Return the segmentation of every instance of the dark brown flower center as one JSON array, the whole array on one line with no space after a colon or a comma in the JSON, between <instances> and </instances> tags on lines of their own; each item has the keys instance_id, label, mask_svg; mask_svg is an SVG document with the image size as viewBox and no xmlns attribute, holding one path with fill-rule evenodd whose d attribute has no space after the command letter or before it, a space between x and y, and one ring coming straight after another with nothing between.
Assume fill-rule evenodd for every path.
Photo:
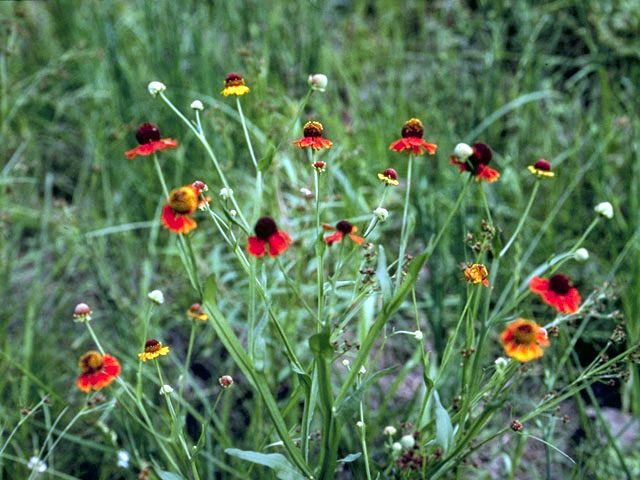
<instances>
[{"instance_id":1,"label":"dark brown flower center","mask_svg":"<svg viewBox=\"0 0 640 480\"><path fill-rule=\"evenodd\" d=\"M422 122L416 118L412 118L405 123L402 128L401 135L404 138L411 137L418 138L422 138L424 131Z\"/></svg>"},{"instance_id":2,"label":"dark brown flower center","mask_svg":"<svg viewBox=\"0 0 640 480\"><path fill-rule=\"evenodd\" d=\"M485 165L489 164L492 158L492 152L490 148L486 144L480 143L476 143L472 145L473 154L469 158L474 167L478 167L479 164Z\"/></svg>"},{"instance_id":3,"label":"dark brown flower center","mask_svg":"<svg viewBox=\"0 0 640 480\"><path fill-rule=\"evenodd\" d=\"M161 136L158 128L155 124L151 123L143 123L138 129L136 133L136 138L139 144L145 144L160 140Z\"/></svg>"},{"instance_id":4,"label":"dark brown flower center","mask_svg":"<svg viewBox=\"0 0 640 480\"><path fill-rule=\"evenodd\" d=\"M240 86L244 85L244 81L242 76L236 73L231 73L229 74L228 74L225 80L225 85L226 87L235 86Z\"/></svg>"},{"instance_id":5,"label":"dark brown flower center","mask_svg":"<svg viewBox=\"0 0 640 480\"><path fill-rule=\"evenodd\" d=\"M551 170L551 166L550 164L547 160L543 159L539 159L539 160L535 162L534 167L539 170L545 171L549 171Z\"/></svg>"},{"instance_id":6,"label":"dark brown flower center","mask_svg":"<svg viewBox=\"0 0 640 480\"><path fill-rule=\"evenodd\" d=\"M555 293L562 295L567 294L572 287L570 279L566 276L562 274L556 274L550 278L549 288Z\"/></svg>"},{"instance_id":7,"label":"dark brown flower center","mask_svg":"<svg viewBox=\"0 0 640 480\"><path fill-rule=\"evenodd\" d=\"M389 168L385 170L384 169L383 175L394 180L397 180L397 173L393 168Z\"/></svg>"},{"instance_id":8,"label":"dark brown flower center","mask_svg":"<svg viewBox=\"0 0 640 480\"><path fill-rule=\"evenodd\" d=\"M274 220L269 217L261 217L257 222L254 228L257 238L261 240L266 241L273 235L277 232L277 226Z\"/></svg>"},{"instance_id":9,"label":"dark brown flower center","mask_svg":"<svg viewBox=\"0 0 640 480\"><path fill-rule=\"evenodd\" d=\"M191 305L189 309L192 313L200 313L201 309L201 305L199 303L195 303Z\"/></svg>"},{"instance_id":10,"label":"dark brown flower center","mask_svg":"<svg viewBox=\"0 0 640 480\"><path fill-rule=\"evenodd\" d=\"M147 353L155 352L161 349L162 347L162 343L155 339L150 339L145 342L145 346L144 351Z\"/></svg>"},{"instance_id":11,"label":"dark brown flower center","mask_svg":"<svg viewBox=\"0 0 640 480\"><path fill-rule=\"evenodd\" d=\"M340 232L344 235L351 233L353 229L353 225L349 223L349 222L345 220L340 220L336 225L336 230Z\"/></svg>"},{"instance_id":12,"label":"dark brown flower center","mask_svg":"<svg viewBox=\"0 0 640 480\"><path fill-rule=\"evenodd\" d=\"M309 121L304 125L304 129L303 131L304 137L321 137L323 134L323 126L320 122L314 121Z\"/></svg>"},{"instance_id":13,"label":"dark brown flower center","mask_svg":"<svg viewBox=\"0 0 640 480\"><path fill-rule=\"evenodd\" d=\"M514 330L513 334L515 339L517 343L524 344L532 344L535 340L536 332L531 324L526 323L521 325L520 325Z\"/></svg>"},{"instance_id":14,"label":"dark brown flower center","mask_svg":"<svg viewBox=\"0 0 640 480\"><path fill-rule=\"evenodd\" d=\"M103 361L102 356L99 352L95 351L89 351L82 357L79 363L80 368L83 373L95 373L101 370L103 365Z\"/></svg>"},{"instance_id":15,"label":"dark brown flower center","mask_svg":"<svg viewBox=\"0 0 640 480\"><path fill-rule=\"evenodd\" d=\"M176 189L171 192L168 201L169 205L173 211L179 214L189 214L194 212L198 205L198 199L197 195L192 187L181 187L183 188Z\"/></svg>"}]
</instances>

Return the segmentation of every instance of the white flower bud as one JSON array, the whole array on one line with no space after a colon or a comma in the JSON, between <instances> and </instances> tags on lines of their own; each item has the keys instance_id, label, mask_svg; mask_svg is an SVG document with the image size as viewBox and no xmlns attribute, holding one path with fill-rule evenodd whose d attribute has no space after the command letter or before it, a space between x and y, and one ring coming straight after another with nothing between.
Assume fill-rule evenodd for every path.
<instances>
[{"instance_id":1,"label":"white flower bud","mask_svg":"<svg viewBox=\"0 0 640 480\"><path fill-rule=\"evenodd\" d=\"M357 421L356 425L358 428L362 428L364 427L364 423L361 421Z\"/></svg>"},{"instance_id":2,"label":"white flower bud","mask_svg":"<svg viewBox=\"0 0 640 480\"><path fill-rule=\"evenodd\" d=\"M465 143L459 143L455 146L453 154L459 160L465 160L470 157L473 153L472 147Z\"/></svg>"},{"instance_id":3,"label":"white flower bud","mask_svg":"<svg viewBox=\"0 0 640 480\"><path fill-rule=\"evenodd\" d=\"M374 216L381 222L385 222L387 220L389 213L385 208L379 207L373 211Z\"/></svg>"},{"instance_id":4,"label":"white flower bud","mask_svg":"<svg viewBox=\"0 0 640 480\"><path fill-rule=\"evenodd\" d=\"M195 100L191 103L190 107L194 110L203 111L204 107L202 102L199 100Z\"/></svg>"},{"instance_id":5,"label":"white flower bud","mask_svg":"<svg viewBox=\"0 0 640 480\"><path fill-rule=\"evenodd\" d=\"M161 82L157 81L153 81L148 84L148 90L150 94L154 97L159 93L164 92L166 89L166 85Z\"/></svg>"},{"instance_id":6,"label":"white flower bud","mask_svg":"<svg viewBox=\"0 0 640 480\"><path fill-rule=\"evenodd\" d=\"M361 366L358 373L362 375L366 374L366 372L367 372L365 367L363 366Z\"/></svg>"},{"instance_id":7,"label":"white flower bud","mask_svg":"<svg viewBox=\"0 0 640 480\"><path fill-rule=\"evenodd\" d=\"M494 362L494 363L497 368L501 368L507 365L508 361L503 357L498 357Z\"/></svg>"},{"instance_id":8,"label":"white flower bud","mask_svg":"<svg viewBox=\"0 0 640 480\"><path fill-rule=\"evenodd\" d=\"M402 446L399 442L396 442L392 444L392 449L394 453L398 453L402 451L403 447Z\"/></svg>"},{"instance_id":9,"label":"white flower bud","mask_svg":"<svg viewBox=\"0 0 640 480\"><path fill-rule=\"evenodd\" d=\"M148 298L153 302L159 305L163 304L164 302L164 296L162 292L162 291L156 289L152 291L148 294Z\"/></svg>"},{"instance_id":10,"label":"white flower bud","mask_svg":"<svg viewBox=\"0 0 640 480\"><path fill-rule=\"evenodd\" d=\"M219 194L222 199L226 201L227 200L233 196L233 190L229 188L222 188Z\"/></svg>"},{"instance_id":11,"label":"white flower bud","mask_svg":"<svg viewBox=\"0 0 640 480\"><path fill-rule=\"evenodd\" d=\"M613 210L611 203L607 202L603 202L599 204L594 208L595 212L609 219L613 218L614 213Z\"/></svg>"},{"instance_id":12,"label":"white flower bud","mask_svg":"<svg viewBox=\"0 0 640 480\"><path fill-rule=\"evenodd\" d=\"M416 340L421 341L423 338L423 332L419 330L418 330L413 333L414 337L415 335Z\"/></svg>"},{"instance_id":13,"label":"white flower bud","mask_svg":"<svg viewBox=\"0 0 640 480\"><path fill-rule=\"evenodd\" d=\"M326 75L322 74L313 74L315 75L310 75L308 79L308 83L312 89L312 90L320 92L324 92L326 88L328 81Z\"/></svg>"},{"instance_id":14,"label":"white flower bud","mask_svg":"<svg viewBox=\"0 0 640 480\"><path fill-rule=\"evenodd\" d=\"M386 426L383 431L384 433L384 435L391 436L395 435L397 433L397 429L393 426L389 425L390 426Z\"/></svg>"},{"instance_id":15,"label":"white flower bud","mask_svg":"<svg viewBox=\"0 0 640 480\"><path fill-rule=\"evenodd\" d=\"M160 395L166 395L171 394L174 390L170 385L166 384L162 386L159 391Z\"/></svg>"},{"instance_id":16,"label":"white flower bud","mask_svg":"<svg viewBox=\"0 0 640 480\"><path fill-rule=\"evenodd\" d=\"M345 358L342 362L343 366L348 368L350 366L350 362L349 360Z\"/></svg>"},{"instance_id":17,"label":"white flower bud","mask_svg":"<svg viewBox=\"0 0 640 480\"><path fill-rule=\"evenodd\" d=\"M589 257L589 253L587 249L585 248L580 248L574 253L574 257L576 261L583 262L587 261Z\"/></svg>"},{"instance_id":18,"label":"white flower bud","mask_svg":"<svg viewBox=\"0 0 640 480\"><path fill-rule=\"evenodd\" d=\"M237 215L237 211L235 209L231 209L229 212L229 214L233 217L235 217Z\"/></svg>"},{"instance_id":19,"label":"white flower bud","mask_svg":"<svg viewBox=\"0 0 640 480\"><path fill-rule=\"evenodd\" d=\"M130 455L129 454L126 450L119 450L117 453L118 460L117 462L117 466L123 468L129 468Z\"/></svg>"},{"instance_id":20,"label":"white flower bud","mask_svg":"<svg viewBox=\"0 0 640 480\"><path fill-rule=\"evenodd\" d=\"M309 189L305 187L304 187L300 189L300 193L306 198L310 198L313 197L313 192Z\"/></svg>"},{"instance_id":21,"label":"white flower bud","mask_svg":"<svg viewBox=\"0 0 640 480\"><path fill-rule=\"evenodd\" d=\"M31 470L35 470L42 473L46 471L47 469L47 464L41 461L40 461L39 457L35 456L32 456L29 461L27 467Z\"/></svg>"},{"instance_id":22,"label":"white flower bud","mask_svg":"<svg viewBox=\"0 0 640 480\"><path fill-rule=\"evenodd\" d=\"M415 440L413 436L414 435L405 435L401 438L400 442L402 446L406 449L410 449L414 447L415 445Z\"/></svg>"}]
</instances>

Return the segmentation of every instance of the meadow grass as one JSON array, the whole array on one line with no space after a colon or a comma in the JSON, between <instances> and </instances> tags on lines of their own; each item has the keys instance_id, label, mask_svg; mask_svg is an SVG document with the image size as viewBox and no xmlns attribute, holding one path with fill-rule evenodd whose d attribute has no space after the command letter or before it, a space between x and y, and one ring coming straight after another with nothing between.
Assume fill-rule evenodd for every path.
<instances>
[{"instance_id":1,"label":"meadow grass","mask_svg":"<svg viewBox=\"0 0 640 480\"><path fill-rule=\"evenodd\" d=\"M516 418L528 415L548 390L550 380L567 386L607 342L615 323L608 314L618 309L625 320L626 339L615 353L640 341L640 301L638 145L640 68L633 30L636 2L559 1L435 2L381 0L342 2L3 2L0 6L0 256L0 363L5 373L0 380L0 479L29 478L28 458L51 450L44 478L134 478L146 464L154 471L179 471L165 461L156 436L177 437L153 364L142 369L144 402L158 432L152 433L112 393L71 423L86 401L74 385L79 357L94 346L87 330L71 320L74 305L83 300L94 309L92 326L106 350L122 360L122 377L135 378L143 319L149 312L148 291L162 289L167 302L153 310L151 334L173 348L162 364L163 374L177 390L192 329L183 312L199 298L182 267L180 243L159 224L165 199L151 159L126 160L124 152L135 146L134 129L146 120L158 124L164 135L178 139L181 148L159 155L169 189L200 179L207 183L215 206L221 184L198 140L164 103L146 92L150 80L165 82L168 96L185 114L196 97L203 102L202 125L243 211L254 221L255 173L234 101L219 95L226 73L240 71L252 89L241 103L258 161L265 163L262 212L273 216L297 243L279 260L300 293L315 309L314 209L299 188L315 189L305 154L292 145L306 119L320 119L335 146L321 157L331 165L321 179L323 220L333 224L344 217L365 226L383 191L375 174L392 165L404 179L407 160L388 150L405 120L415 115L423 120L426 140L438 143L438 155L414 160L407 253L418 256L445 223L466 180L446 158L458 142L490 144L501 180L484 188L497 232L495 246L503 246L511 236L536 182L525 167L542 156L551 161L557 177L541 185L526 221L494 281L496 285L519 284L538 266L573 247L594 218L593 206L606 200L614 204L614 219L599 222L583 244L591 253L588 263L567 262L565 268L585 297L608 281L603 315L589 314L552 340L552 352L541 359L479 429L497 436L450 470L430 473L462 478L633 478L640 474L640 459L631 447L613 436L590 388L568 397L562 407L573 414L567 426L550 411L525 425L525 431L569 453L575 464L555 449L523 435L498 434ZM458 264L474 260L464 235L479 235L486 210L475 184L415 283L415 301L410 294L372 349L380 355L372 371L397 366L366 383L363 415L370 466L384 478L394 478L384 426L417 421L424 402L423 355L413 337L391 331L415 331L417 318L432 359L440 359L467 299ZM273 424L252 380L245 377L209 322L196 326L184 404L175 407L186 416L185 443L196 444L205 418L212 418L200 455L200 478L275 478L272 471L224 453L227 448L281 453ZM252 358L294 438L303 410L301 389L261 301L251 316L247 304L256 287L242 271L214 225L202 213L193 243L200 279L214 278L217 308L245 346L252 336ZM326 352L307 343L316 330L273 261L260 261L250 268L267 287L270 301L302 364L321 363ZM399 248L404 192L402 188L389 191L384 205L392 214L373 234L392 263ZM447 370L426 369L441 377L438 389L443 408L456 421L455 398L459 385L460 341ZM362 344L380 312L377 296L349 318L341 341ZM640 414L640 381L637 368L629 361L630 378L608 389L626 413ZM300 102L308 92L307 75L320 71L329 77L327 92L312 94L299 120L290 128ZM361 432L352 421L341 429L339 457L362 452ZM358 355L353 346L326 376L337 394L347 372L340 361ZM361 457L341 465L340 478L368 478ZM501 351L495 327L490 336L483 366L488 368ZM350 305L351 291L332 297L334 313ZM118 468L116 452L124 448L131 454L131 469ZM217 377L232 374L236 384L221 395ZM529 301L522 314L543 317L543 306ZM324 439L313 438L308 448L312 459L321 454ZM328 434L318 414L311 433ZM336 255L324 258L329 272L335 268ZM570 438L579 430L585 437L579 444ZM248 316L255 318L255 329L247 333Z\"/></svg>"}]
</instances>

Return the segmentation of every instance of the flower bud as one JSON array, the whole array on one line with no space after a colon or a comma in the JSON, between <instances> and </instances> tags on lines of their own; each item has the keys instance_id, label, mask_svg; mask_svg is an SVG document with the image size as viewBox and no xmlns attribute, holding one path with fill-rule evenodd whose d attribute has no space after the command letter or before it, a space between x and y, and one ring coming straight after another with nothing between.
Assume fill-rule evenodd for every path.
<instances>
[{"instance_id":1,"label":"flower bud","mask_svg":"<svg viewBox=\"0 0 640 480\"><path fill-rule=\"evenodd\" d=\"M233 190L229 188L222 188L219 194L222 199L226 201L227 200L233 196Z\"/></svg>"},{"instance_id":2,"label":"flower bud","mask_svg":"<svg viewBox=\"0 0 640 480\"><path fill-rule=\"evenodd\" d=\"M166 85L161 82L157 81L153 81L148 84L148 90L150 94L154 97L159 93L164 92L166 89Z\"/></svg>"},{"instance_id":3,"label":"flower bud","mask_svg":"<svg viewBox=\"0 0 640 480\"><path fill-rule=\"evenodd\" d=\"M74 309L73 317L75 322L85 322L91 320L91 315L92 311L90 307L85 303L78 303Z\"/></svg>"},{"instance_id":4,"label":"flower bud","mask_svg":"<svg viewBox=\"0 0 640 480\"><path fill-rule=\"evenodd\" d=\"M202 102L199 100L195 100L191 103L190 107L194 110L203 111L204 107Z\"/></svg>"},{"instance_id":5,"label":"flower bud","mask_svg":"<svg viewBox=\"0 0 640 480\"><path fill-rule=\"evenodd\" d=\"M328 81L326 75L322 74L313 74L315 75L310 75L308 79L308 83L312 90L320 92L324 92L326 88Z\"/></svg>"},{"instance_id":6,"label":"flower bud","mask_svg":"<svg viewBox=\"0 0 640 480\"><path fill-rule=\"evenodd\" d=\"M362 428L364 427L364 423L362 421L358 421L357 420L356 425L358 428Z\"/></svg>"},{"instance_id":7,"label":"flower bud","mask_svg":"<svg viewBox=\"0 0 640 480\"><path fill-rule=\"evenodd\" d=\"M308 199L313 197L313 192L309 189L305 187L304 187L300 189L300 194L301 192L303 196Z\"/></svg>"},{"instance_id":8,"label":"flower bud","mask_svg":"<svg viewBox=\"0 0 640 480\"><path fill-rule=\"evenodd\" d=\"M224 375L218 379L220 385L224 388L228 388L232 386L234 382L232 377L228 375Z\"/></svg>"},{"instance_id":9,"label":"flower bud","mask_svg":"<svg viewBox=\"0 0 640 480\"><path fill-rule=\"evenodd\" d=\"M159 391L160 395L166 395L171 394L174 390L170 385L166 384L162 386Z\"/></svg>"},{"instance_id":10,"label":"flower bud","mask_svg":"<svg viewBox=\"0 0 640 480\"><path fill-rule=\"evenodd\" d=\"M148 294L148 298L153 302L159 305L163 304L164 302L164 296L162 292L162 291L156 289L152 291Z\"/></svg>"},{"instance_id":11,"label":"flower bud","mask_svg":"<svg viewBox=\"0 0 640 480\"><path fill-rule=\"evenodd\" d=\"M351 362L347 359L345 357L342 362L343 366L348 368L349 367Z\"/></svg>"},{"instance_id":12,"label":"flower bud","mask_svg":"<svg viewBox=\"0 0 640 480\"><path fill-rule=\"evenodd\" d=\"M367 372L365 367L363 366L361 366L358 373L361 375L367 374L365 373Z\"/></svg>"},{"instance_id":13,"label":"flower bud","mask_svg":"<svg viewBox=\"0 0 640 480\"><path fill-rule=\"evenodd\" d=\"M595 212L609 219L613 218L614 213L613 210L611 203L607 202L603 202L599 204L594 208Z\"/></svg>"},{"instance_id":14,"label":"flower bud","mask_svg":"<svg viewBox=\"0 0 640 480\"><path fill-rule=\"evenodd\" d=\"M48 467L46 463L41 461L38 456L32 456L29 460L27 467L31 470L36 470L36 471L41 473L46 471Z\"/></svg>"},{"instance_id":15,"label":"flower bud","mask_svg":"<svg viewBox=\"0 0 640 480\"><path fill-rule=\"evenodd\" d=\"M423 338L423 332L419 330L418 330L413 333L413 334L416 339L416 340L421 341Z\"/></svg>"},{"instance_id":16,"label":"flower bud","mask_svg":"<svg viewBox=\"0 0 640 480\"><path fill-rule=\"evenodd\" d=\"M394 453L399 453L401 452L403 448L401 444L398 442L396 442L392 444L392 449Z\"/></svg>"},{"instance_id":17,"label":"flower bud","mask_svg":"<svg viewBox=\"0 0 640 480\"><path fill-rule=\"evenodd\" d=\"M385 208L379 207L373 211L373 213L377 220L381 222L385 222L387 220L389 213Z\"/></svg>"},{"instance_id":18,"label":"flower bud","mask_svg":"<svg viewBox=\"0 0 640 480\"><path fill-rule=\"evenodd\" d=\"M459 160L465 160L470 157L473 153L472 147L465 143L459 143L455 146L453 154Z\"/></svg>"},{"instance_id":19,"label":"flower bud","mask_svg":"<svg viewBox=\"0 0 640 480\"><path fill-rule=\"evenodd\" d=\"M117 456L118 460L117 462L117 466L125 469L129 468L130 456L128 452L126 450L122 449L117 452Z\"/></svg>"},{"instance_id":20,"label":"flower bud","mask_svg":"<svg viewBox=\"0 0 640 480\"><path fill-rule=\"evenodd\" d=\"M395 435L397 433L397 429L393 426L389 425L390 426L386 426L383 431L384 433L384 435L391 436Z\"/></svg>"},{"instance_id":21,"label":"flower bud","mask_svg":"<svg viewBox=\"0 0 640 480\"><path fill-rule=\"evenodd\" d=\"M415 440L413 436L414 435L405 435L401 438L400 442L402 446L406 449L410 449L414 447L415 445Z\"/></svg>"},{"instance_id":22,"label":"flower bud","mask_svg":"<svg viewBox=\"0 0 640 480\"><path fill-rule=\"evenodd\" d=\"M589 253L587 249L585 248L580 248L574 253L574 257L576 261L583 262L587 261L589 257Z\"/></svg>"}]
</instances>

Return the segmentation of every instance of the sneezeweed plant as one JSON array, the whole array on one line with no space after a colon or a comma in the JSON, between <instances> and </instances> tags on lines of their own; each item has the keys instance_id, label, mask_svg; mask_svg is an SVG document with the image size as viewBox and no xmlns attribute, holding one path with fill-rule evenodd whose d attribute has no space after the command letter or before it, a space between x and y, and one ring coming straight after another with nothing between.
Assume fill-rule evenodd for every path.
<instances>
[{"instance_id":1,"label":"sneezeweed plant","mask_svg":"<svg viewBox=\"0 0 640 480\"><path fill-rule=\"evenodd\" d=\"M334 142L324 137L324 126L314 119L304 123L302 139L279 138L276 145L259 144L257 149L240 103L254 101L242 75L228 74L221 95L234 98L254 176L232 186L198 116L206 107L199 99L190 104L191 120L170 100L164 83L152 82L147 89L180 118L202 146L208 162L200 171L203 181L185 178L170 191L155 153L177 147L177 140L162 138L155 124L143 123L136 136L140 145L125 156L152 155L159 182L157 194L166 200L159 219L167 239L175 244L193 296L176 306L190 337L183 357L176 341L172 350L148 334L166 335L153 310L172 308L159 290L149 293L145 312L134 322L138 346L117 345L124 367L104 350L89 321L93 312L82 302L72 315L89 333L96 349L81 357L77 388L90 394L116 382L108 392L150 437L150 441L122 448L135 452L141 471L153 471L161 478L271 478L260 469L269 467L278 478L330 480L348 470L347 478L469 478L465 461L483 446L518 435L516 443L550 438L544 426L550 412L596 382L612 378L614 365L639 356L636 346L582 366L571 352L599 301L587 281L578 282L582 295L562 269L581 279L579 259L587 260L582 245L601 220L611 218L614 209L606 202L595 207L596 216L568 251L545 252L545 262L534 266L519 248L511 248L517 239L535 248L538 241L524 234L541 183L557 174L543 158L520 170L523 178L535 177L529 200L513 225L496 214L485 193L501 175L489 166L494 153L485 143L457 144L449 160L467 175L457 182L458 197L435 232L415 232L429 239L423 248L411 240L413 160L426 153L439 163L436 144L425 141L423 122L414 117L404 123L399 140L390 132L382 132L391 143L388 162L407 163L402 183L395 168L369 170L377 191L360 218L323 201L340 183L319 181L320 175L332 179ZM439 254L438 246L455 221L468 226L468 218L481 218L481 241L467 240L468 247L455 293L460 300L454 325L424 324L432 314L425 296L421 271ZM307 160L294 165L302 179L313 175L313 188L295 186L301 206L297 211L280 198L280 179L271 163L259 161L269 151L281 154L280 147ZM210 362L215 375L194 390L191 375L193 351L215 347L201 344L201 329L214 329L216 348L224 348L241 376ZM204 278L208 244L224 248L234 274L224 282L237 282L234 308L242 314L242 325L232 323L215 274ZM232 431L221 430L217 407L223 395L231 395L240 388L250 389L255 402L244 420ZM399 385L414 368L421 383L393 419L388 412ZM377 226L395 216L393 203L386 204L387 193L403 196L399 241L389 241ZM327 77L318 73L308 78L309 89L289 123L298 126L309 98L327 87ZM415 353L404 369L388 364L389 347L399 340ZM388 376L397 379L384 398L376 398L374 387ZM514 394L535 384L527 403L514 405ZM208 188L204 181L221 192L214 202L204 195ZM197 210L209 228L205 232L193 218ZM615 342L611 339L599 354L605 355ZM515 448L511 457L516 464L522 451Z\"/></svg>"}]
</instances>

